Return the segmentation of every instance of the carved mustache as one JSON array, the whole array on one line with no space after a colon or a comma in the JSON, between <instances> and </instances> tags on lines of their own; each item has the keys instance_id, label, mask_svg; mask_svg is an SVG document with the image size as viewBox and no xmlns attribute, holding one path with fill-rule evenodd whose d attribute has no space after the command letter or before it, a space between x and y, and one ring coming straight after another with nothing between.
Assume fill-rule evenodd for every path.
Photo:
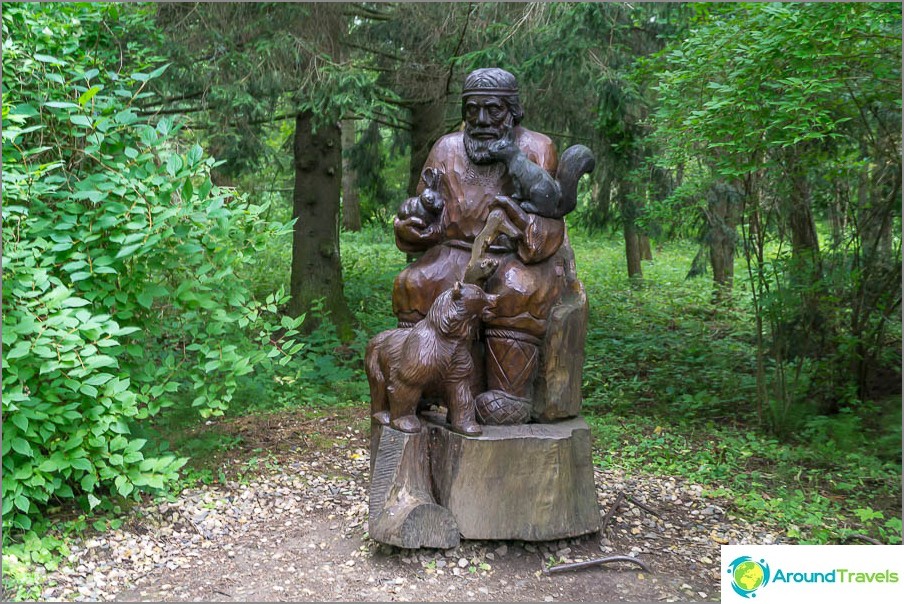
<instances>
[{"instance_id":1,"label":"carved mustache","mask_svg":"<svg viewBox=\"0 0 904 604\"><path fill-rule=\"evenodd\" d=\"M503 129L469 129L467 132L469 136L474 137L492 137L497 138L502 137Z\"/></svg>"}]
</instances>

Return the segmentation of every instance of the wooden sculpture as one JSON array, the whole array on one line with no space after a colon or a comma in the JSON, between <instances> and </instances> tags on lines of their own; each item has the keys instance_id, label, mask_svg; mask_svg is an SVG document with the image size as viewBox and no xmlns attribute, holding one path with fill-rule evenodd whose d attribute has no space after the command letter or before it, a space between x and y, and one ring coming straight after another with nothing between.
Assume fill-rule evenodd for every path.
<instances>
[{"instance_id":1,"label":"wooden sculpture","mask_svg":"<svg viewBox=\"0 0 904 604\"><path fill-rule=\"evenodd\" d=\"M436 168L425 168L422 173L423 188L417 196L407 199L400 208L398 215L400 219L410 221L410 224L423 228L434 222L442 210L444 202L440 190L442 173Z\"/></svg>"},{"instance_id":2,"label":"wooden sculpture","mask_svg":"<svg viewBox=\"0 0 904 604\"><path fill-rule=\"evenodd\" d=\"M442 395L448 409L448 420L451 430L466 435L480 435L481 430L475 419L474 392L476 384L471 345L477 337L480 319L490 318L497 296L489 295L476 285L456 282L453 287L441 294L434 302L425 319L413 327L384 331L369 342L365 357L366 369L371 389L372 415L377 422L407 433L419 433L422 424L415 414L423 394L437 392Z\"/></svg>"},{"instance_id":3,"label":"wooden sculpture","mask_svg":"<svg viewBox=\"0 0 904 604\"><path fill-rule=\"evenodd\" d=\"M424 167L440 174L443 209L433 222L425 224L413 211L401 211L395 222L396 243L405 252L423 254L397 277L393 293L393 307L401 326L412 326L423 318L436 298L484 257L495 259L498 270L485 281L486 291L499 297L493 317L484 322L486 388L477 397L478 414L488 423L509 423L529 419L542 346L552 310L568 292L581 288L571 268L573 255L568 244L562 214L575 206L577 180L594 165L591 152L584 147L566 151L560 167L552 140L520 126L523 113L514 76L505 71L496 68L475 70L465 80L462 111L464 130L441 137L430 153Z\"/></svg>"},{"instance_id":4,"label":"wooden sculpture","mask_svg":"<svg viewBox=\"0 0 904 604\"><path fill-rule=\"evenodd\" d=\"M438 139L425 162L417 195L404 201L393 223L398 248L417 257L394 281L392 306L400 327L377 335L368 346L365 359L372 400L372 476L369 529L372 539L405 547L452 547L461 535L470 538L543 540L579 535L596 530L599 525L588 428L579 416L581 372L587 315L586 296L577 275L563 217L576 206L578 179L595 167L591 150L578 145L565 150L560 161L550 138L520 126L524 115L515 76L499 68L477 69L466 76L462 96L463 129ZM427 410L435 398L448 409L443 416Z\"/></svg>"}]
</instances>

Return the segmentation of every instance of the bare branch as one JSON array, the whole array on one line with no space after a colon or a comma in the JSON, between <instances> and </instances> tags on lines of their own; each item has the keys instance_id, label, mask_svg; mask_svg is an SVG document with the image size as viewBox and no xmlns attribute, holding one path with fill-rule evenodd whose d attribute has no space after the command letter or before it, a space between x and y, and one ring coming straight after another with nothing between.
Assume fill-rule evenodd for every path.
<instances>
[{"instance_id":1,"label":"bare branch","mask_svg":"<svg viewBox=\"0 0 904 604\"><path fill-rule=\"evenodd\" d=\"M346 40L340 43L345 47L361 50L373 54L398 62L403 62L407 60L402 57L383 51L361 45Z\"/></svg>"},{"instance_id":2,"label":"bare branch","mask_svg":"<svg viewBox=\"0 0 904 604\"><path fill-rule=\"evenodd\" d=\"M343 16L359 17L379 21L389 21L391 18L388 12L381 12L359 4L355 4L349 8L353 9L343 12Z\"/></svg>"},{"instance_id":3,"label":"bare branch","mask_svg":"<svg viewBox=\"0 0 904 604\"><path fill-rule=\"evenodd\" d=\"M194 92L162 98L157 99L137 108L140 110L147 110L152 107L170 104L174 102L195 99L203 96L208 90L199 90Z\"/></svg>"},{"instance_id":4,"label":"bare branch","mask_svg":"<svg viewBox=\"0 0 904 604\"><path fill-rule=\"evenodd\" d=\"M448 76L446 82L445 93L447 96L450 92L451 83L454 72L455 61L460 53L471 17L474 9L473 2L469 2L464 24L460 33L458 42L451 58L450 63Z\"/></svg>"},{"instance_id":5,"label":"bare branch","mask_svg":"<svg viewBox=\"0 0 904 604\"><path fill-rule=\"evenodd\" d=\"M161 115L171 115L195 113L210 109L206 106L196 106L194 107L161 109L151 110L140 110L136 113L139 117L143 117Z\"/></svg>"}]
</instances>

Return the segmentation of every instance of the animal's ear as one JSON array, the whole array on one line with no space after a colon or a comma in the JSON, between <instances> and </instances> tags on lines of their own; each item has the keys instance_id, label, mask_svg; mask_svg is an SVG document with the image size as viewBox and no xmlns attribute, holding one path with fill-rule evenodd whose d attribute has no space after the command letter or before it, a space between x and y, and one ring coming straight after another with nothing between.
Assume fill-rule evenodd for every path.
<instances>
[{"instance_id":1,"label":"animal's ear","mask_svg":"<svg viewBox=\"0 0 904 604\"><path fill-rule=\"evenodd\" d=\"M422 177L425 183L428 187L432 189L436 189L436 185L438 180L438 170L433 168L425 168L422 173Z\"/></svg>"},{"instance_id":2,"label":"animal's ear","mask_svg":"<svg viewBox=\"0 0 904 604\"><path fill-rule=\"evenodd\" d=\"M461 281L456 281L452 289L452 296L453 300L460 299L462 295L461 292L462 285Z\"/></svg>"}]
</instances>

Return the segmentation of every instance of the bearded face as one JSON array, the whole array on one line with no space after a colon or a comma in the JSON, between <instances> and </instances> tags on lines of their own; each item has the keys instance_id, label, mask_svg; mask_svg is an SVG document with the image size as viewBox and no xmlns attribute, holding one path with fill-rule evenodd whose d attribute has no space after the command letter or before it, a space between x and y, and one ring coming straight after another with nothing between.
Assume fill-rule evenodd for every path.
<instances>
[{"instance_id":1,"label":"bearded face","mask_svg":"<svg viewBox=\"0 0 904 604\"><path fill-rule=\"evenodd\" d=\"M514 118L505 101L499 97L491 96L472 96L465 101L464 114L465 119L464 144L467 155L472 162L479 165L483 165L495 162L498 158L492 154L490 147L493 143L507 138L514 144Z\"/></svg>"}]
</instances>

